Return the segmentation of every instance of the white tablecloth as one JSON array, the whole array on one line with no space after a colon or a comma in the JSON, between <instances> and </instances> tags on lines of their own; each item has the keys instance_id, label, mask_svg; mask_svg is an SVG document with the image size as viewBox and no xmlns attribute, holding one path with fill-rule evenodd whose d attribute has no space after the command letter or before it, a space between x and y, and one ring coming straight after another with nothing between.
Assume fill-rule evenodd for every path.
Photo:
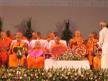
<instances>
[{"instance_id":1,"label":"white tablecloth","mask_svg":"<svg viewBox=\"0 0 108 81\"><path fill-rule=\"evenodd\" d=\"M45 67L43 68L48 69L53 67L54 68L73 68L80 69L81 68L90 69L89 64L90 63L86 60L76 61L68 61L62 60L64 61L59 61L52 59L46 59L45 62Z\"/></svg>"}]
</instances>

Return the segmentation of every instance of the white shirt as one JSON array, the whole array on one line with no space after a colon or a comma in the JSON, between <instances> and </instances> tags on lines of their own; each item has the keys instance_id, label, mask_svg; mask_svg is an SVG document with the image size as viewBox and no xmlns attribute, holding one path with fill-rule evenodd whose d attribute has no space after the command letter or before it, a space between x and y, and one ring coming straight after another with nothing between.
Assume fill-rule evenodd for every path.
<instances>
[{"instance_id":1,"label":"white shirt","mask_svg":"<svg viewBox=\"0 0 108 81\"><path fill-rule=\"evenodd\" d=\"M98 45L101 47L103 47L103 45L108 44L108 28L106 27L104 27L99 33L99 40Z\"/></svg>"}]
</instances>

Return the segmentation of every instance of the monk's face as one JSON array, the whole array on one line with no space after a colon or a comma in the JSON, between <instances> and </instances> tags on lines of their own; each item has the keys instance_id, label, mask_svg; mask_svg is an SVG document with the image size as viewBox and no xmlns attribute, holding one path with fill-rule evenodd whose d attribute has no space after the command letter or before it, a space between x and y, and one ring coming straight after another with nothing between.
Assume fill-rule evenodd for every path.
<instances>
[{"instance_id":1,"label":"monk's face","mask_svg":"<svg viewBox=\"0 0 108 81\"><path fill-rule=\"evenodd\" d=\"M16 33L16 40L21 40L22 37L22 33Z\"/></svg>"},{"instance_id":2,"label":"monk's face","mask_svg":"<svg viewBox=\"0 0 108 81\"><path fill-rule=\"evenodd\" d=\"M80 37L81 35L80 31L75 31L75 35L74 33L75 37Z\"/></svg>"},{"instance_id":3,"label":"monk's face","mask_svg":"<svg viewBox=\"0 0 108 81\"><path fill-rule=\"evenodd\" d=\"M36 32L36 36L37 38L41 38L41 33L40 32Z\"/></svg>"},{"instance_id":4,"label":"monk's face","mask_svg":"<svg viewBox=\"0 0 108 81\"><path fill-rule=\"evenodd\" d=\"M34 31L32 34L32 38L37 38L36 35L36 33Z\"/></svg>"},{"instance_id":5,"label":"monk's face","mask_svg":"<svg viewBox=\"0 0 108 81\"><path fill-rule=\"evenodd\" d=\"M83 40L78 40L77 43L77 45L82 45L83 44Z\"/></svg>"},{"instance_id":6,"label":"monk's face","mask_svg":"<svg viewBox=\"0 0 108 81\"><path fill-rule=\"evenodd\" d=\"M48 41L52 40L51 39L50 35L48 35L47 38Z\"/></svg>"},{"instance_id":7,"label":"monk's face","mask_svg":"<svg viewBox=\"0 0 108 81\"><path fill-rule=\"evenodd\" d=\"M51 32L50 34L50 38L53 39L55 38L55 36L54 32Z\"/></svg>"},{"instance_id":8,"label":"monk's face","mask_svg":"<svg viewBox=\"0 0 108 81\"><path fill-rule=\"evenodd\" d=\"M7 37L6 33L5 32L1 32L1 38L3 39Z\"/></svg>"},{"instance_id":9,"label":"monk's face","mask_svg":"<svg viewBox=\"0 0 108 81\"><path fill-rule=\"evenodd\" d=\"M55 38L55 43L58 44L60 43L60 38L58 37Z\"/></svg>"},{"instance_id":10,"label":"monk's face","mask_svg":"<svg viewBox=\"0 0 108 81\"><path fill-rule=\"evenodd\" d=\"M37 41L35 44L35 48L37 48L41 47L41 45L40 41Z\"/></svg>"},{"instance_id":11,"label":"monk's face","mask_svg":"<svg viewBox=\"0 0 108 81\"><path fill-rule=\"evenodd\" d=\"M93 34L89 34L89 37L87 37L91 40L94 39L94 35Z\"/></svg>"}]
</instances>

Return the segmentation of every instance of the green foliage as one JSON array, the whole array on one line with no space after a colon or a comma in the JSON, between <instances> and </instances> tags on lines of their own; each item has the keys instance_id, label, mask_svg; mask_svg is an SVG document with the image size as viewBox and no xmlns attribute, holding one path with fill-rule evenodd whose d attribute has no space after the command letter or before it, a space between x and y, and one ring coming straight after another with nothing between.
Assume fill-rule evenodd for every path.
<instances>
[{"instance_id":1,"label":"green foliage","mask_svg":"<svg viewBox=\"0 0 108 81\"><path fill-rule=\"evenodd\" d=\"M65 23L65 28L63 32L62 33L62 39L67 41L68 42L71 38L72 37L70 29L69 30L70 25L69 20L66 22Z\"/></svg>"},{"instance_id":2,"label":"green foliage","mask_svg":"<svg viewBox=\"0 0 108 81\"><path fill-rule=\"evenodd\" d=\"M27 22L26 20L26 24L27 28L24 34L25 34L25 35L29 40L32 36L32 25L31 18L29 18Z\"/></svg>"},{"instance_id":3,"label":"green foliage","mask_svg":"<svg viewBox=\"0 0 108 81\"><path fill-rule=\"evenodd\" d=\"M29 18L29 20L27 22L27 30L31 32L32 31L31 24L31 18Z\"/></svg>"},{"instance_id":4,"label":"green foliage","mask_svg":"<svg viewBox=\"0 0 108 81\"><path fill-rule=\"evenodd\" d=\"M0 16L0 32L2 31L3 21L2 23L2 18Z\"/></svg>"}]
</instances>

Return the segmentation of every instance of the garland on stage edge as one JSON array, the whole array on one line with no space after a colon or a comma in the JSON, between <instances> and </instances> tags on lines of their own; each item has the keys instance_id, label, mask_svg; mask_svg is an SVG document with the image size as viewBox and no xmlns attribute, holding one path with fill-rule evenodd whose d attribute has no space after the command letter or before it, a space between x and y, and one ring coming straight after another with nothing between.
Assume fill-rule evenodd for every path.
<instances>
[{"instance_id":1,"label":"garland on stage edge","mask_svg":"<svg viewBox=\"0 0 108 81\"><path fill-rule=\"evenodd\" d=\"M14 80L19 81L108 81L108 69L97 71L97 70L81 69L80 71L77 69L72 68L70 69L63 69L61 68L57 69L53 69L53 68L48 70L42 69L31 69L21 68L11 69L1 68L0 71L0 81L16 81Z\"/></svg>"}]
</instances>

